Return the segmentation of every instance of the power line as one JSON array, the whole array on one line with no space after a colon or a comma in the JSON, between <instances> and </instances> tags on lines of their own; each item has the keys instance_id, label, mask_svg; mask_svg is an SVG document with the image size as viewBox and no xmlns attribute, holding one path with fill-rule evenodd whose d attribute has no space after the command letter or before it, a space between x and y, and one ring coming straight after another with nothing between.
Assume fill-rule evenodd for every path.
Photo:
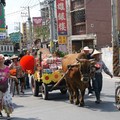
<instances>
[{"instance_id":1,"label":"power line","mask_svg":"<svg viewBox=\"0 0 120 120\"><path fill-rule=\"evenodd\" d=\"M24 9L10 13L6 14L6 16L7 16L19 13L26 10L25 7ZM32 9L40 4L36 4L32 6L29 7Z\"/></svg>"}]
</instances>

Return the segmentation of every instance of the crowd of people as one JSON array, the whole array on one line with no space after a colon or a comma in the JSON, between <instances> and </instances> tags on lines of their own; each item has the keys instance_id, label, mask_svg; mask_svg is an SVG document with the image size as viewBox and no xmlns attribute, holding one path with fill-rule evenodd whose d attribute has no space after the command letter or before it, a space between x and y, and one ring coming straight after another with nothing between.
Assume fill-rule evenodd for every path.
<instances>
[{"instance_id":1,"label":"crowd of people","mask_svg":"<svg viewBox=\"0 0 120 120\"><path fill-rule=\"evenodd\" d=\"M2 113L1 111L4 109L7 115L8 119L10 119L10 115L13 111L14 110L12 102L12 97L10 89L10 82L11 78L15 81L16 89L18 95L20 94L24 94L24 89L30 88L28 73L25 70L24 72L20 64L20 60L22 56L20 57L13 55L9 60L9 57L6 57L2 54L0 54L0 113L0 117L2 117ZM93 94L94 91L95 93L96 100L95 103L99 104L101 102L100 95L102 88L103 79L102 74L102 70L112 78L113 76L110 72L109 70L103 61L102 62L101 55L103 53L95 49L91 50L90 48L86 46L80 51L83 52L87 55L87 58L85 59L94 59L96 62L97 67L99 67L98 71L97 69L94 76L91 81L90 79L88 90L88 94L89 96ZM26 55L30 55L29 51L27 51ZM10 71L15 70L15 74L13 71L13 73ZM79 56L78 56L79 58L81 57ZM20 85L20 90L19 88Z\"/></svg>"}]
</instances>

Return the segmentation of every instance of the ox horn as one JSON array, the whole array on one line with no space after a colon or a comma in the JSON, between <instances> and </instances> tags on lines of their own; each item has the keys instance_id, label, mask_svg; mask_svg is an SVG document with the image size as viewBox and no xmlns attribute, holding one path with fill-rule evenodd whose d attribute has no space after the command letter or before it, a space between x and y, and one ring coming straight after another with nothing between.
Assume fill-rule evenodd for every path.
<instances>
[{"instance_id":1,"label":"ox horn","mask_svg":"<svg viewBox=\"0 0 120 120\"><path fill-rule=\"evenodd\" d=\"M75 59L79 62L86 62L90 60L86 59L81 59L77 58Z\"/></svg>"}]
</instances>

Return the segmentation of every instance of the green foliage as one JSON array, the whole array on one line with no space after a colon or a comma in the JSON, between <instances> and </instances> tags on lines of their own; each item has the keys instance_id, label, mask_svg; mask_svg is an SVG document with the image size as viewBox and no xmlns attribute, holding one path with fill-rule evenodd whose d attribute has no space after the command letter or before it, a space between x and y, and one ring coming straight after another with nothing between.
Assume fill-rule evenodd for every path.
<instances>
[{"instance_id":1,"label":"green foliage","mask_svg":"<svg viewBox=\"0 0 120 120\"><path fill-rule=\"evenodd\" d=\"M56 55L60 57L64 57L67 53L65 53L61 51L57 50L56 53Z\"/></svg>"},{"instance_id":2,"label":"green foliage","mask_svg":"<svg viewBox=\"0 0 120 120\"><path fill-rule=\"evenodd\" d=\"M44 40L47 39L48 39L50 35L50 31L48 26L47 25L45 26L46 25L43 26L34 28L35 34L36 32L36 37L40 38L41 36Z\"/></svg>"}]
</instances>

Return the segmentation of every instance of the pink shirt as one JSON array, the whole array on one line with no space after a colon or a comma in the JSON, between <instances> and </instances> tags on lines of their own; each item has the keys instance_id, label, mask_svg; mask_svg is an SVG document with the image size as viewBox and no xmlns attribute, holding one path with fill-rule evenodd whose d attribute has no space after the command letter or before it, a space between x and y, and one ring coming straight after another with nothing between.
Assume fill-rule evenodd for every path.
<instances>
[{"instance_id":1,"label":"pink shirt","mask_svg":"<svg viewBox=\"0 0 120 120\"><path fill-rule=\"evenodd\" d=\"M5 82L8 78L9 72L9 67L6 66L4 69L0 69L0 83L1 83Z\"/></svg>"}]
</instances>

